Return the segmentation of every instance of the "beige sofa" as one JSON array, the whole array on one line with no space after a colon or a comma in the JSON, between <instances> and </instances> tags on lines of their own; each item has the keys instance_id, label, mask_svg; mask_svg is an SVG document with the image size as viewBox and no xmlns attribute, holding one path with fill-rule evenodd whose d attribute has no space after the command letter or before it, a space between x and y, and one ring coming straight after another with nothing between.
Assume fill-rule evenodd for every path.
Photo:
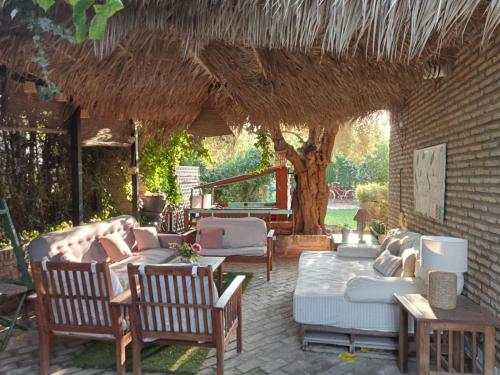
<instances>
[{"instance_id":1,"label":"beige sofa","mask_svg":"<svg viewBox=\"0 0 500 375\"><path fill-rule=\"evenodd\" d=\"M31 260L41 260L46 257L52 261L58 262L62 251L69 251L78 261L87 263L92 261L103 262L108 258L98 239L99 237L117 234L123 237L129 246L133 249L135 245L135 239L131 229L139 225L134 217L127 215L123 215L103 221L92 223L56 232L46 233L31 241L28 247L29 256ZM139 264L153 264L166 263L177 255L175 250L167 248L169 243L183 241L181 236L165 234L159 234L158 237L162 248L144 250L122 261L111 264L109 268L117 275L123 288L128 289L127 263Z\"/></svg>"}]
</instances>

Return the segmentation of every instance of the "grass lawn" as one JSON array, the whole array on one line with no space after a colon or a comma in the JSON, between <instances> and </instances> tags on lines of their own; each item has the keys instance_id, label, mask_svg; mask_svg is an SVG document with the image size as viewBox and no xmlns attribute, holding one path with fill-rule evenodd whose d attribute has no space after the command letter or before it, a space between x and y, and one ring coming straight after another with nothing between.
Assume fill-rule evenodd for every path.
<instances>
[{"instance_id":1,"label":"grass lawn","mask_svg":"<svg viewBox=\"0 0 500 375\"><path fill-rule=\"evenodd\" d=\"M357 209L328 209L325 219L325 224L331 226L338 226L340 227L347 223L350 228L355 229L356 227L356 223L353 219Z\"/></svg>"}]
</instances>

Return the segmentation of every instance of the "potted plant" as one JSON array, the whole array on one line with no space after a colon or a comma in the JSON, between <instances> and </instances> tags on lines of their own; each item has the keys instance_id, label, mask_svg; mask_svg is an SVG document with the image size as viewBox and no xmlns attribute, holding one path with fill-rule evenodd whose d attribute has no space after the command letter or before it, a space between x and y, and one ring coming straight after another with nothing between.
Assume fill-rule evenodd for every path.
<instances>
[{"instance_id":1,"label":"potted plant","mask_svg":"<svg viewBox=\"0 0 500 375\"><path fill-rule=\"evenodd\" d=\"M348 243L350 234L351 233L351 229L347 223L345 223L342 228L341 230L342 236L342 243Z\"/></svg>"},{"instance_id":2,"label":"potted plant","mask_svg":"<svg viewBox=\"0 0 500 375\"><path fill-rule=\"evenodd\" d=\"M168 247L175 249L181 258L181 262L186 263L195 263L200 255L202 248L200 244L196 243L191 244L187 243L180 244L178 243L170 243Z\"/></svg>"},{"instance_id":3,"label":"potted plant","mask_svg":"<svg viewBox=\"0 0 500 375\"><path fill-rule=\"evenodd\" d=\"M376 237L379 243L383 242L386 236L387 228L386 224L378 220L374 220L370 225L370 230L372 234L372 235Z\"/></svg>"},{"instance_id":4,"label":"potted plant","mask_svg":"<svg viewBox=\"0 0 500 375\"><path fill-rule=\"evenodd\" d=\"M162 213L165 207L166 203L166 199L165 194L161 192L156 192L152 193L148 191L142 198L143 204L142 208L144 212L154 213L158 213L158 214Z\"/></svg>"}]
</instances>

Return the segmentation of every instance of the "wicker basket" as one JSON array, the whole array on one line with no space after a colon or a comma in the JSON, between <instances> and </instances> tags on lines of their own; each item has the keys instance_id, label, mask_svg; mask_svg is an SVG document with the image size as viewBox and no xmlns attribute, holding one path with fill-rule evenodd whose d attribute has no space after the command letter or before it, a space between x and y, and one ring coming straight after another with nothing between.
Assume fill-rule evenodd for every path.
<instances>
[{"instance_id":1,"label":"wicker basket","mask_svg":"<svg viewBox=\"0 0 500 375\"><path fill-rule=\"evenodd\" d=\"M428 274L428 299L430 306L437 308L449 310L456 308L457 294L457 277L455 273L448 272L430 271Z\"/></svg>"}]
</instances>

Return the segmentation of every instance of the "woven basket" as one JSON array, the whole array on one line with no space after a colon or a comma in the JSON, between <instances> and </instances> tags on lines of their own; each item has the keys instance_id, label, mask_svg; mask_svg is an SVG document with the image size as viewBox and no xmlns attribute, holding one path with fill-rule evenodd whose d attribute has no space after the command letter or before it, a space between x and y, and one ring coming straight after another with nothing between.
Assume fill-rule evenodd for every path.
<instances>
[{"instance_id":1,"label":"woven basket","mask_svg":"<svg viewBox=\"0 0 500 375\"><path fill-rule=\"evenodd\" d=\"M430 306L437 308L449 310L456 308L457 294L457 277L455 273L434 271L430 271L428 274L428 299Z\"/></svg>"}]
</instances>

